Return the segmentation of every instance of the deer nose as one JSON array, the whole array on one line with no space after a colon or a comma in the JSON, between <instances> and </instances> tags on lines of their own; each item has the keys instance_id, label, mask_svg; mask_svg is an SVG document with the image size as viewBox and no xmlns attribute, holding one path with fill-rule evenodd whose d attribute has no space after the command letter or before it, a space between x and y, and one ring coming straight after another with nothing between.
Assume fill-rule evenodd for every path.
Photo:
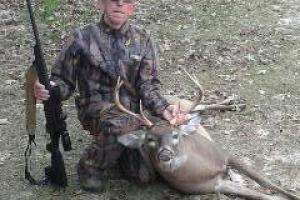
<instances>
[{"instance_id":1,"label":"deer nose","mask_svg":"<svg viewBox=\"0 0 300 200\"><path fill-rule=\"evenodd\" d=\"M171 146L163 146L159 148L157 158L158 156L158 160L161 161L166 162L171 160L175 155L174 151L169 147Z\"/></svg>"}]
</instances>

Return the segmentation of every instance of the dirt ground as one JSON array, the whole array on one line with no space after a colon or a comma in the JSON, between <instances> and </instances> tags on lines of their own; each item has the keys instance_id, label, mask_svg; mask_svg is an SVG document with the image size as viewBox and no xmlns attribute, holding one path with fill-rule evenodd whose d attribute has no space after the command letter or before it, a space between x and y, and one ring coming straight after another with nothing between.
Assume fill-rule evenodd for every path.
<instances>
[{"instance_id":1,"label":"dirt ground","mask_svg":"<svg viewBox=\"0 0 300 200\"><path fill-rule=\"evenodd\" d=\"M204 125L219 144L232 153L241 157L251 164L277 184L294 192L300 194L300 62L300 0L254 0L250 1L236 0L143 0L138 3L137 12L132 18L132 22L149 30L160 46L160 65L159 72L162 83L162 93L176 95L187 98L192 98L195 90L188 78L180 72L179 66L183 66L198 77L206 92L206 98L224 97L234 94L238 95L247 102L247 110L240 112L218 112L204 113ZM32 186L24 178L24 151L27 144L27 137L24 122L24 93L22 89L25 71L32 62L32 51L33 41L25 1L9 0L0 0L0 150L0 199L79 199L118 200L129 199L169 200L182 199L186 200L219 199L214 195L180 195L163 183L156 183L149 185L139 185L113 176L103 194L91 194L80 190L75 169L80 153L90 140L82 130L77 120L73 99L66 102L64 108L68 114L68 123L74 150L64 154L69 178L69 187L64 191L55 191L50 186ZM70 0L53 1L55 5L49 4L44 0L38 1L38 21L47 61L50 66L55 56L59 51L64 40L73 27L94 21L100 18L87 0L76 1ZM32 157L31 170L36 178L42 178L43 169L48 163L50 158L44 147L48 139L44 129L44 117L41 105L38 105L37 147L35 147ZM243 179L245 184L258 189L253 182ZM221 196L221 200L241 198Z\"/></svg>"}]
</instances>

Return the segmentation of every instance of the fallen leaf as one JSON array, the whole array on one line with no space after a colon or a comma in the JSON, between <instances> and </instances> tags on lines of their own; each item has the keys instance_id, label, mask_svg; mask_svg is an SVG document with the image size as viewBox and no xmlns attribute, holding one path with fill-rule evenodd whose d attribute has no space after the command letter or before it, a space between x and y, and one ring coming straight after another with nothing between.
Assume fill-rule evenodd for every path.
<instances>
[{"instance_id":1,"label":"fallen leaf","mask_svg":"<svg viewBox=\"0 0 300 200\"><path fill-rule=\"evenodd\" d=\"M4 119L0 119L0 125L6 125L10 124L10 123L7 118L2 118Z\"/></svg>"}]
</instances>

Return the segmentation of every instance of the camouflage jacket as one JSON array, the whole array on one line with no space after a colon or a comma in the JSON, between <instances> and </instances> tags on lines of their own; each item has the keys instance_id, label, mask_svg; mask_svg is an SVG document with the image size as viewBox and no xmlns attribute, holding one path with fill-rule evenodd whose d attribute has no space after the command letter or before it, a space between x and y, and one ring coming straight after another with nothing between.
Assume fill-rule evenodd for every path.
<instances>
[{"instance_id":1,"label":"camouflage jacket","mask_svg":"<svg viewBox=\"0 0 300 200\"><path fill-rule=\"evenodd\" d=\"M153 42L148 34L132 26L127 21L119 30L114 31L109 28L102 19L99 23L76 29L64 48L59 55L51 72L51 79L59 86L61 93L61 99L65 100L77 90L79 94L76 98L76 103L78 111L78 118L83 123L88 120L99 117L99 113L114 106L113 97L113 93L118 75L129 81L138 95L134 96L123 86L120 91L120 98L123 105L134 112L138 112L139 108L139 99L143 101L143 106L154 114L159 115L168 104L166 100L159 94L159 81L157 77L157 71L158 59L156 49Z\"/></svg>"}]
</instances>

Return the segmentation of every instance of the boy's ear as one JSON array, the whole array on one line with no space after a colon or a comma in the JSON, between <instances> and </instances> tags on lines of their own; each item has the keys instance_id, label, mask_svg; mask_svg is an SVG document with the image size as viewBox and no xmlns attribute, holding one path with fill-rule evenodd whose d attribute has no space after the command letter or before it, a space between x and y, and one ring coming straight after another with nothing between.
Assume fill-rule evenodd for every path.
<instances>
[{"instance_id":1,"label":"boy's ear","mask_svg":"<svg viewBox=\"0 0 300 200\"><path fill-rule=\"evenodd\" d=\"M127 7L128 11L128 16L130 16L134 13L135 9L135 3L128 5L128 9Z\"/></svg>"},{"instance_id":2,"label":"boy's ear","mask_svg":"<svg viewBox=\"0 0 300 200\"><path fill-rule=\"evenodd\" d=\"M126 147L133 149L135 149L140 148L143 144L145 140L145 136L146 134L144 130L136 130L138 131L133 131L122 135L117 137L117 141Z\"/></svg>"}]
</instances>

